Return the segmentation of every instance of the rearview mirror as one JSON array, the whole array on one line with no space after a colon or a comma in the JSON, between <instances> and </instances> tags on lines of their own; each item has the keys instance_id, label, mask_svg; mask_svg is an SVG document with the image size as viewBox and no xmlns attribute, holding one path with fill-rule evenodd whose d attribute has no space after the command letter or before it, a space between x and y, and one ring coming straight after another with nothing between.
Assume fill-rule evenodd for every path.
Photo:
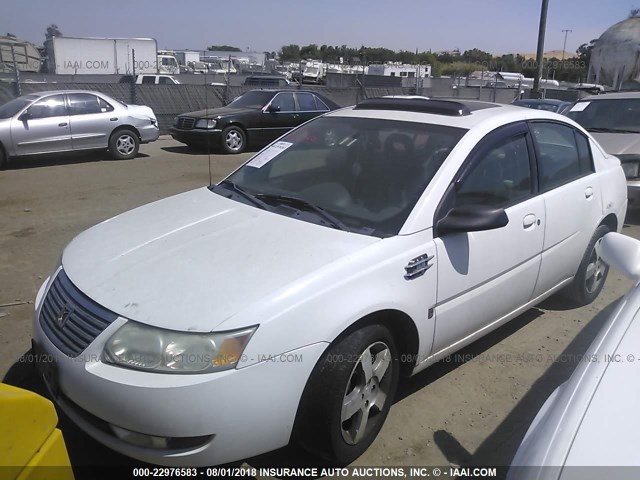
<instances>
[{"instance_id":1,"label":"rearview mirror","mask_svg":"<svg viewBox=\"0 0 640 480\"><path fill-rule=\"evenodd\" d=\"M508 217L504 209L481 205L466 205L451 209L446 216L437 222L436 227L438 235L443 235L449 233L456 233L491 230L504 227L508 224Z\"/></svg>"},{"instance_id":2,"label":"rearview mirror","mask_svg":"<svg viewBox=\"0 0 640 480\"><path fill-rule=\"evenodd\" d=\"M18 120L23 122L28 120L32 119L32 114L28 112L23 112L18 118Z\"/></svg>"},{"instance_id":3,"label":"rearview mirror","mask_svg":"<svg viewBox=\"0 0 640 480\"><path fill-rule=\"evenodd\" d=\"M602 259L611 267L619 271L629 278L635 281L640 281L640 241L622 234L612 232L606 234L602 239L600 246L596 245L596 249L599 249L599 253Z\"/></svg>"}]
</instances>

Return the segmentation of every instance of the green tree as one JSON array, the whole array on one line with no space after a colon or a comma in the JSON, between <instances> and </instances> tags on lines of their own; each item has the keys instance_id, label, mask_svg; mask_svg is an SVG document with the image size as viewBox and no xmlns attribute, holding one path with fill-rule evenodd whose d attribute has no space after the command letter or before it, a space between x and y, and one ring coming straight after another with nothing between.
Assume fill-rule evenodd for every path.
<instances>
[{"instance_id":1,"label":"green tree","mask_svg":"<svg viewBox=\"0 0 640 480\"><path fill-rule=\"evenodd\" d=\"M320 59L320 52L317 44L310 44L300 48L300 57L307 59Z\"/></svg>"},{"instance_id":2,"label":"green tree","mask_svg":"<svg viewBox=\"0 0 640 480\"><path fill-rule=\"evenodd\" d=\"M278 54L279 57L282 62L294 62L299 61L301 57L300 54L300 46L293 44L282 46Z\"/></svg>"},{"instance_id":3,"label":"green tree","mask_svg":"<svg viewBox=\"0 0 640 480\"><path fill-rule=\"evenodd\" d=\"M592 39L589 43L585 43L579 46L576 52L578 54L578 58L588 67L593 49L597 43L597 39Z\"/></svg>"},{"instance_id":4,"label":"green tree","mask_svg":"<svg viewBox=\"0 0 640 480\"><path fill-rule=\"evenodd\" d=\"M62 37L63 35L59 28L56 24L52 24L46 28L45 39L48 40L54 37Z\"/></svg>"}]
</instances>

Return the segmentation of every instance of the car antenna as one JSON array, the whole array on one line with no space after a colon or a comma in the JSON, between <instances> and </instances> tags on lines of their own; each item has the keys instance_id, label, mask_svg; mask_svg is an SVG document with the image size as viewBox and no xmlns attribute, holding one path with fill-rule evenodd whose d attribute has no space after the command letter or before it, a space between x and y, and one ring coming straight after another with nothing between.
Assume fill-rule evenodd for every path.
<instances>
[{"instance_id":1,"label":"car antenna","mask_svg":"<svg viewBox=\"0 0 640 480\"><path fill-rule=\"evenodd\" d=\"M209 186L213 185L212 184L212 177L211 160L210 137L207 130L207 144L208 164L209 182ZM207 68L204 73L204 78L205 100L205 121L209 122L207 119L208 111L208 103L207 84L208 62L207 64ZM207 52L203 52L203 56L205 56Z\"/></svg>"}]
</instances>

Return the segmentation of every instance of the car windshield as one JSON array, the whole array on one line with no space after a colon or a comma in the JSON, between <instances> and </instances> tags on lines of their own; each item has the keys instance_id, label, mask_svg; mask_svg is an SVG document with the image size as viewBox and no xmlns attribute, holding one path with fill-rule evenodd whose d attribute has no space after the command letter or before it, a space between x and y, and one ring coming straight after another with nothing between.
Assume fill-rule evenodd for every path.
<instances>
[{"instance_id":1,"label":"car windshield","mask_svg":"<svg viewBox=\"0 0 640 480\"><path fill-rule=\"evenodd\" d=\"M0 107L0 118L4 119L9 118L13 116L36 99L37 97L30 96L28 97L22 97L16 98L6 103Z\"/></svg>"},{"instance_id":2,"label":"car windshield","mask_svg":"<svg viewBox=\"0 0 640 480\"><path fill-rule=\"evenodd\" d=\"M304 71L304 73L311 74L317 74L319 70L319 68L317 67L306 67Z\"/></svg>"},{"instance_id":3,"label":"car windshield","mask_svg":"<svg viewBox=\"0 0 640 480\"><path fill-rule=\"evenodd\" d=\"M591 101L582 101L575 104L567 114L571 118L588 130L596 130L626 133L640 133L640 98L636 99L602 99Z\"/></svg>"},{"instance_id":4,"label":"car windshield","mask_svg":"<svg viewBox=\"0 0 640 480\"><path fill-rule=\"evenodd\" d=\"M328 213L351 231L382 237L396 235L426 187L466 130L438 125L387 120L343 117L324 117L310 122L286 135L254 157L226 180L246 193L267 202L284 198L301 200Z\"/></svg>"},{"instance_id":5,"label":"car windshield","mask_svg":"<svg viewBox=\"0 0 640 480\"><path fill-rule=\"evenodd\" d=\"M266 91L249 91L239 97L229 104L228 106L234 108L256 108L256 109L264 107L274 96L274 92Z\"/></svg>"}]
</instances>

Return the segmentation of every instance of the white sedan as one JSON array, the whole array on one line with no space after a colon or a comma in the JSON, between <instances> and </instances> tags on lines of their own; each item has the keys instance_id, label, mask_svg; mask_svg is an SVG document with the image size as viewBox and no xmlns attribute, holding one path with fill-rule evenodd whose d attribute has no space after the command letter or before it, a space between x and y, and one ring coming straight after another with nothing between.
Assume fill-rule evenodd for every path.
<instances>
[{"instance_id":1,"label":"white sedan","mask_svg":"<svg viewBox=\"0 0 640 480\"><path fill-rule=\"evenodd\" d=\"M232 462L295 443L337 464L350 463L374 441L391 407L400 376L410 376L477 339L560 290L580 306L595 300L608 274L595 246L604 233L621 230L627 206L625 178L617 158L607 155L585 130L569 119L553 113L474 101L433 100L424 98L378 98L326 114L295 129L254 156L221 183L158 201L112 218L80 234L65 249L59 266L43 285L36 298L33 341L42 374L58 406L89 435L118 452L155 464L200 466Z\"/></svg>"},{"instance_id":2,"label":"white sedan","mask_svg":"<svg viewBox=\"0 0 640 480\"><path fill-rule=\"evenodd\" d=\"M640 363L640 241L617 233L609 233L602 239L599 249L605 262L624 273L635 282L635 286L619 303L607 322L586 352L571 377L553 392L541 409L528 430L515 456L508 478L515 480L553 480L614 478L618 480L637 479L640 466L640 454L637 440L640 423L638 412Z\"/></svg>"}]
</instances>

